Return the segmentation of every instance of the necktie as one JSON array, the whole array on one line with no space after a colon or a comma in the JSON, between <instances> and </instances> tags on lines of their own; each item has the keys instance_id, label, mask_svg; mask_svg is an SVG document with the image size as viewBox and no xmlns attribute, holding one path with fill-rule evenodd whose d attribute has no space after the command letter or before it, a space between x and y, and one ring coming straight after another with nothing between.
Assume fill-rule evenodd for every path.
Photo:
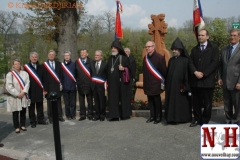
<instances>
[{"instance_id":1,"label":"necktie","mask_svg":"<svg viewBox=\"0 0 240 160\"><path fill-rule=\"evenodd\" d=\"M204 51L204 46L206 45L201 45L201 51Z\"/></svg>"},{"instance_id":2,"label":"necktie","mask_svg":"<svg viewBox=\"0 0 240 160\"><path fill-rule=\"evenodd\" d=\"M230 59L231 56L233 51L233 46L230 46L228 59Z\"/></svg>"},{"instance_id":3,"label":"necktie","mask_svg":"<svg viewBox=\"0 0 240 160\"><path fill-rule=\"evenodd\" d=\"M36 69L36 64L33 64L35 69Z\"/></svg>"},{"instance_id":4,"label":"necktie","mask_svg":"<svg viewBox=\"0 0 240 160\"><path fill-rule=\"evenodd\" d=\"M53 71L54 69L54 67L53 62L51 62L52 66Z\"/></svg>"},{"instance_id":5,"label":"necktie","mask_svg":"<svg viewBox=\"0 0 240 160\"><path fill-rule=\"evenodd\" d=\"M97 61L96 66L96 72L98 75L99 69L99 65Z\"/></svg>"}]
</instances>

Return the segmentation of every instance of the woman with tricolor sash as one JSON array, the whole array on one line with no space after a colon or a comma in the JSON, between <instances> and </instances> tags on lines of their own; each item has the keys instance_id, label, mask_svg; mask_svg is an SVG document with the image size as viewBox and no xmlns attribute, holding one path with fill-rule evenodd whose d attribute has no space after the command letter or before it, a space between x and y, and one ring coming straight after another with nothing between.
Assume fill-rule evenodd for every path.
<instances>
[{"instance_id":1,"label":"woman with tricolor sash","mask_svg":"<svg viewBox=\"0 0 240 160\"><path fill-rule=\"evenodd\" d=\"M10 93L7 97L7 110L8 112L12 112L13 119L13 123L15 130L16 133L20 133L20 130L24 131L28 130L25 128L26 116L26 108L30 105L30 101L27 94L30 86L29 76L27 72L21 70L21 64L19 60L14 60L13 63L13 70L6 75L6 88L9 93ZM20 116L20 121L19 118L19 114Z\"/></svg>"}]
</instances>

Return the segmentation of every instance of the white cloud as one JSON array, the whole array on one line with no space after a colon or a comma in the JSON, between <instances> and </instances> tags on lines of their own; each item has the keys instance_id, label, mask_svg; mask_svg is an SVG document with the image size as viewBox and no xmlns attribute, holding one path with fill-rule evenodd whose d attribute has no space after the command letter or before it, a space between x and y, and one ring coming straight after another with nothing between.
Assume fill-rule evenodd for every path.
<instances>
[{"instance_id":1,"label":"white cloud","mask_svg":"<svg viewBox=\"0 0 240 160\"><path fill-rule=\"evenodd\" d=\"M143 10L140 6L135 4L130 4L132 5L123 5L123 11L122 16L129 17L136 15L144 15L146 13L145 10Z\"/></svg>"},{"instance_id":2,"label":"white cloud","mask_svg":"<svg viewBox=\"0 0 240 160\"><path fill-rule=\"evenodd\" d=\"M169 28L170 27L173 27L178 28L178 22L176 18L172 18L168 23Z\"/></svg>"},{"instance_id":3,"label":"white cloud","mask_svg":"<svg viewBox=\"0 0 240 160\"><path fill-rule=\"evenodd\" d=\"M103 11L109 10L105 0L89 0L85 7L86 7L87 14L94 15L102 14Z\"/></svg>"},{"instance_id":4,"label":"white cloud","mask_svg":"<svg viewBox=\"0 0 240 160\"><path fill-rule=\"evenodd\" d=\"M152 22L150 18L151 17L145 17L141 19L140 18L139 24L139 28L142 28L147 29L148 28L148 24L150 24Z\"/></svg>"}]
</instances>

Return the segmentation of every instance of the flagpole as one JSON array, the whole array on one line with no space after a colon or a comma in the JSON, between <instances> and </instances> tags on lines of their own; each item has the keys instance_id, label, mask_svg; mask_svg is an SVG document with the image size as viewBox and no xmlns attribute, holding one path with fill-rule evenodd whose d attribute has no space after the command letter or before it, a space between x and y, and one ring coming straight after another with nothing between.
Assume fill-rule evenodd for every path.
<instances>
[{"instance_id":1,"label":"flagpole","mask_svg":"<svg viewBox=\"0 0 240 160\"><path fill-rule=\"evenodd\" d=\"M120 1L118 0L116 0L116 4L117 8L116 12L115 27L115 40L118 39L119 39L119 40L123 38L123 34L121 22L120 14L122 11L122 5Z\"/></svg>"},{"instance_id":2,"label":"flagpole","mask_svg":"<svg viewBox=\"0 0 240 160\"><path fill-rule=\"evenodd\" d=\"M194 0L193 11L193 31L195 35L197 40L198 40L198 32L205 27L205 24L203 18L202 10L200 0Z\"/></svg>"}]
</instances>

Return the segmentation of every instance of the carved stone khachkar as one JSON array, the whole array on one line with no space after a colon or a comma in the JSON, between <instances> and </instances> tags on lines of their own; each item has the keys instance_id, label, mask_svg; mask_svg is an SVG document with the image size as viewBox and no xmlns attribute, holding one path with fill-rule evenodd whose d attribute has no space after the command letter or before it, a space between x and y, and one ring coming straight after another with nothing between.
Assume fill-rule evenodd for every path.
<instances>
[{"instance_id":1,"label":"carved stone khachkar","mask_svg":"<svg viewBox=\"0 0 240 160\"><path fill-rule=\"evenodd\" d=\"M160 14L158 15L151 15L152 23L147 25L149 29L148 32L151 36L152 34L152 38L151 40L155 42L155 48L158 53L165 57L166 63L167 65L171 55L170 57L170 52L167 50L164 42L165 36L166 33L167 35L167 28L168 24L164 21L165 17L165 14ZM143 74L139 74L139 80L140 81L136 82L136 87L137 87L134 99L136 101L147 101L147 97L144 93L143 88ZM165 98L165 93L163 93L161 94L162 102L164 102ZM147 54L145 49L143 49L142 54L143 59L146 54Z\"/></svg>"}]
</instances>

